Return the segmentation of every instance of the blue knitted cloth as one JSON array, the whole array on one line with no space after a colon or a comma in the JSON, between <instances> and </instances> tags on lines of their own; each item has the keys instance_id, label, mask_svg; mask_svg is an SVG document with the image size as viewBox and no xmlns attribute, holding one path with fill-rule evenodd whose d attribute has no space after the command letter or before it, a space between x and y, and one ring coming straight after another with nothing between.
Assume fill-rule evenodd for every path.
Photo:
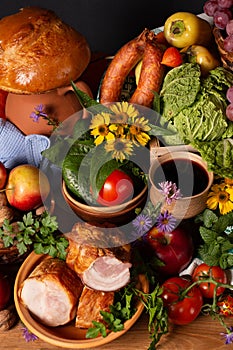
<instances>
[{"instance_id":1,"label":"blue knitted cloth","mask_svg":"<svg viewBox=\"0 0 233 350\"><path fill-rule=\"evenodd\" d=\"M38 167L42 159L41 152L50 147L50 142L49 138L43 135L33 134L26 136L17 128L10 122L0 118L0 161L4 164L6 168L11 169L16 166L20 164L30 164L34 165Z\"/></svg>"}]
</instances>

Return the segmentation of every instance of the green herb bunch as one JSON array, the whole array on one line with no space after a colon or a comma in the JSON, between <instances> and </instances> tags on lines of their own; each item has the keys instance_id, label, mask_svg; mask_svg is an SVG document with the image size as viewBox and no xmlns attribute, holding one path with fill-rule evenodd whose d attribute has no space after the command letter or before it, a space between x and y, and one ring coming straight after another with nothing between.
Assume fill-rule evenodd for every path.
<instances>
[{"instance_id":1,"label":"green herb bunch","mask_svg":"<svg viewBox=\"0 0 233 350\"><path fill-rule=\"evenodd\" d=\"M29 212L22 217L22 221L17 221L16 227L14 223L10 223L6 218L2 227L0 230L0 239L2 240L5 247L8 248L12 246L16 246L20 255L22 255L28 251L28 250L33 249L36 254L47 254L53 257L58 257L62 259L66 259L66 249L68 246L68 241L58 230L58 224L55 216L51 216L49 212L45 211L40 215L34 215L33 212Z\"/></svg>"},{"instance_id":2,"label":"green herb bunch","mask_svg":"<svg viewBox=\"0 0 233 350\"><path fill-rule=\"evenodd\" d=\"M202 260L206 263L211 266L217 265L224 269L228 269L233 267L233 230L231 225L233 224L233 212L218 216L217 213L207 208L204 212L197 216L195 221L200 224L199 232L203 241L199 248L198 252Z\"/></svg>"}]
</instances>

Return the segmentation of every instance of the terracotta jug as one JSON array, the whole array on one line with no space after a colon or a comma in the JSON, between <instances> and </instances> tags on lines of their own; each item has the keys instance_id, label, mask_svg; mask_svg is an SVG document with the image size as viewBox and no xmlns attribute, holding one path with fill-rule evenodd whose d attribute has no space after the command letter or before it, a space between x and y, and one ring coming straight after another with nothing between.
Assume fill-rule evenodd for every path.
<instances>
[{"instance_id":1,"label":"terracotta jug","mask_svg":"<svg viewBox=\"0 0 233 350\"><path fill-rule=\"evenodd\" d=\"M36 107L41 104L43 105L43 111L51 118L60 123L76 112L82 109L82 108L73 90L72 86L67 86L65 87L58 88L48 92L40 94L26 95L9 93L6 100L5 111L6 118L20 129L25 135L34 134L41 134L49 136L53 130L53 125L48 125L48 121L40 117L38 121L36 121L30 117L31 113L34 112ZM82 81L79 81L75 84L78 88L92 96L90 89L87 84Z\"/></svg>"}]
</instances>

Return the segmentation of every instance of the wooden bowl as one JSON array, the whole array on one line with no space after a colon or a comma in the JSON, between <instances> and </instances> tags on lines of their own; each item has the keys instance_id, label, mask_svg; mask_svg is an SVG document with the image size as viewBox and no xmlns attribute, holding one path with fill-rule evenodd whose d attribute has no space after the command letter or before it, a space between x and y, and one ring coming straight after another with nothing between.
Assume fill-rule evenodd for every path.
<instances>
[{"instance_id":1,"label":"wooden bowl","mask_svg":"<svg viewBox=\"0 0 233 350\"><path fill-rule=\"evenodd\" d=\"M158 202L162 202L162 211L168 210L176 219L187 219L195 216L203 211L206 207L206 203L208 192L213 182L214 177L213 173L208 171L206 162L198 155L194 153L185 151L183 152L179 152L167 153L154 160L149 171L149 179L151 184L150 195L151 201L155 206ZM182 188L182 179L185 179L186 186L184 187L188 188L188 195L183 195L181 198L174 201L169 205L165 202L165 198L158 187L156 175L157 174L162 174L163 178L158 181L159 182L168 181L172 180L166 175L165 171L164 174L161 166L170 161L173 161L177 165L180 159L181 160L188 163L189 174L186 178L186 173L182 170L177 170L178 176L178 180L180 180L181 184L176 186ZM204 186L200 186L201 190L194 194L193 193L195 186L195 182ZM199 169L195 172L195 163ZM158 169L161 169L160 173L157 173Z\"/></svg>"},{"instance_id":2,"label":"wooden bowl","mask_svg":"<svg viewBox=\"0 0 233 350\"><path fill-rule=\"evenodd\" d=\"M137 208L143 208L146 202L148 193L148 187L149 186L145 185L139 194L127 202L119 205L108 207L98 206L90 206L81 202L74 198L68 190L66 185L64 181L62 183L62 192L65 200L77 216L81 219L86 222L92 222L102 224L109 222L118 226L122 225L127 224L131 221L136 217L135 210Z\"/></svg>"},{"instance_id":3,"label":"wooden bowl","mask_svg":"<svg viewBox=\"0 0 233 350\"><path fill-rule=\"evenodd\" d=\"M90 339L85 338L86 333L86 329L79 329L74 326L74 321L64 326L54 327L45 326L35 319L26 307L22 303L18 295L18 291L22 282L24 281L39 263L49 257L45 255L39 255L32 252L21 266L15 279L14 292L14 298L16 309L21 320L28 329L42 340L55 346L71 349L91 349L111 342L124 334L131 328L141 315L144 308L143 304L138 300L136 303L136 312L133 317L125 322L123 330L118 332L110 332L107 337L100 336L96 338ZM149 293L149 283L147 279L144 275L138 275L139 285L139 289L145 293Z\"/></svg>"}]
</instances>

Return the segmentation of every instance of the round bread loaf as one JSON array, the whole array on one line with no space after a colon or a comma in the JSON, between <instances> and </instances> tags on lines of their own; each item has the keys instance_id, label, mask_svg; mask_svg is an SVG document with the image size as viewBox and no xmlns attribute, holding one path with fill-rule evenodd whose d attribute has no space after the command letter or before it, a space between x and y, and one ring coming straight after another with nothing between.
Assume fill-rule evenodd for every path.
<instances>
[{"instance_id":1,"label":"round bread loaf","mask_svg":"<svg viewBox=\"0 0 233 350\"><path fill-rule=\"evenodd\" d=\"M25 7L15 14L5 17L0 20L0 89L10 92L20 94L34 94L46 92L59 87L70 85L71 81L77 80L89 64L91 55L90 48L84 36L62 21L53 11L36 7Z\"/></svg>"}]
</instances>

